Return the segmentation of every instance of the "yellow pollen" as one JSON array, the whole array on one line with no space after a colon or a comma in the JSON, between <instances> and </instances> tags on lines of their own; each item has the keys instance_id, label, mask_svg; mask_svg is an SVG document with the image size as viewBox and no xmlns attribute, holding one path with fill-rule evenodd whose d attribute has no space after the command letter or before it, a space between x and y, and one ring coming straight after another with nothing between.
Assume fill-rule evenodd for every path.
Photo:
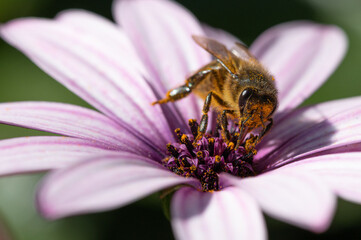
<instances>
[{"instance_id":1,"label":"yellow pollen","mask_svg":"<svg viewBox=\"0 0 361 240\"><path fill-rule=\"evenodd\" d=\"M221 157L218 155L216 156L215 157L215 162L218 163L221 161Z\"/></svg>"},{"instance_id":2,"label":"yellow pollen","mask_svg":"<svg viewBox=\"0 0 361 240\"><path fill-rule=\"evenodd\" d=\"M231 150L233 150L235 146L233 142L231 142L228 144L228 148Z\"/></svg>"},{"instance_id":3,"label":"yellow pollen","mask_svg":"<svg viewBox=\"0 0 361 240\"><path fill-rule=\"evenodd\" d=\"M188 138L186 134L183 134L181 138L181 142L184 143L185 143Z\"/></svg>"},{"instance_id":4,"label":"yellow pollen","mask_svg":"<svg viewBox=\"0 0 361 240\"><path fill-rule=\"evenodd\" d=\"M196 121L195 119L189 119L189 124L193 124L197 122Z\"/></svg>"},{"instance_id":5,"label":"yellow pollen","mask_svg":"<svg viewBox=\"0 0 361 240\"><path fill-rule=\"evenodd\" d=\"M167 162L171 159L168 157L164 158L162 161L165 163L169 163Z\"/></svg>"},{"instance_id":6,"label":"yellow pollen","mask_svg":"<svg viewBox=\"0 0 361 240\"><path fill-rule=\"evenodd\" d=\"M245 145L245 149L247 152L251 152L255 155L257 152L255 148L257 137L255 135L251 134L249 138L246 140Z\"/></svg>"}]
</instances>

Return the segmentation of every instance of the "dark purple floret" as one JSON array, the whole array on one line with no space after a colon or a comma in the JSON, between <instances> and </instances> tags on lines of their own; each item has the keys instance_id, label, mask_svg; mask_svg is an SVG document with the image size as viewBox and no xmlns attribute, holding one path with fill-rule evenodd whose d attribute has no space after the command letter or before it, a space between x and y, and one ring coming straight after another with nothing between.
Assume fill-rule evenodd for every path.
<instances>
[{"instance_id":1,"label":"dark purple floret","mask_svg":"<svg viewBox=\"0 0 361 240\"><path fill-rule=\"evenodd\" d=\"M235 141L231 141L227 144L222 137L215 137L209 134L205 134L199 141L194 141L197 131L195 131L197 123L193 120L190 120L189 124L191 129L192 135L182 134L180 129L175 130L178 138L178 142L166 145L169 155L163 162L165 166L176 174L186 177L193 177L199 179L201 183L203 191L216 191L222 188L219 183L219 173L224 172L240 177L254 176L252 164L253 156L248 154L243 146L241 146L237 149L235 149L235 142L237 138L237 133L232 133L233 138Z\"/></svg>"}]
</instances>

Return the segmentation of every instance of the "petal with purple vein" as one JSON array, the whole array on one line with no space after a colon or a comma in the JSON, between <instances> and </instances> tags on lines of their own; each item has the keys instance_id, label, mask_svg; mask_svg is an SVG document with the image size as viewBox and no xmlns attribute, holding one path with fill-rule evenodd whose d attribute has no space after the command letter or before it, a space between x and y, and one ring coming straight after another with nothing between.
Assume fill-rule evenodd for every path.
<instances>
[{"instance_id":1,"label":"petal with purple vein","mask_svg":"<svg viewBox=\"0 0 361 240\"><path fill-rule=\"evenodd\" d=\"M268 173L252 177L241 179L228 175L223 177L228 178L231 183L245 191L253 197L259 204L264 211L271 216L281 220L315 232L321 232L326 230L331 222L335 207L336 199L326 184L320 179L311 174L306 174L295 171L286 171L282 169L278 169Z\"/></svg>"},{"instance_id":2,"label":"petal with purple vein","mask_svg":"<svg viewBox=\"0 0 361 240\"><path fill-rule=\"evenodd\" d=\"M336 68L344 56L347 48L347 39L344 32L337 27L317 24L311 22L301 21L295 21L278 25L269 29L259 36L250 48L255 55L270 71L275 77L277 87L279 91L279 103L278 112L296 107L312 94L332 73Z\"/></svg>"},{"instance_id":3,"label":"petal with purple vein","mask_svg":"<svg viewBox=\"0 0 361 240\"><path fill-rule=\"evenodd\" d=\"M114 153L114 151L107 148L107 145L92 142L87 140L64 137L24 137L20 138L15 138L7 140L0 140L0 175L10 175L22 173L36 172L65 167L87 158L102 154L107 154Z\"/></svg>"},{"instance_id":4,"label":"petal with purple vein","mask_svg":"<svg viewBox=\"0 0 361 240\"><path fill-rule=\"evenodd\" d=\"M38 201L38 208L45 217L53 219L76 214L91 212L95 212L117 208L135 201L152 193L174 185L188 183L192 184L195 180L183 178L169 171L151 160L135 155L124 153L113 155L104 155L69 167L52 173L45 179L39 189L37 197Z\"/></svg>"},{"instance_id":5,"label":"petal with purple vein","mask_svg":"<svg viewBox=\"0 0 361 240\"><path fill-rule=\"evenodd\" d=\"M120 24L130 37L135 45L139 55L148 69L151 75L151 82L153 86L163 98L165 91L183 84L187 76L212 60L209 55L192 40L191 35L204 35L202 28L196 18L184 8L176 3L171 1L156 0L152 1L132 0L117 0L114 6L114 17ZM176 103L185 119L196 118L200 117L200 109L192 95Z\"/></svg>"},{"instance_id":6,"label":"petal with purple vein","mask_svg":"<svg viewBox=\"0 0 361 240\"><path fill-rule=\"evenodd\" d=\"M344 99L331 101L297 109L285 115L281 116L276 114L273 127L269 134L265 136L261 143L258 146L258 152L256 156L256 162L258 159L265 163L264 156L277 149L301 133L314 126L315 125L320 123L335 115L361 106L361 97L353 97Z\"/></svg>"},{"instance_id":7,"label":"petal with purple vein","mask_svg":"<svg viewBox=\"0 0 361 240\"><path fill-rule=\"evenodd\" d=\"M150 107L150 103L155 99L153 93L142 79L141 75L131 66L127 64L127 60L112 52L110 46L106 52L105 43L85 34L60 21L53 21L41 19L25 19L13 21L5 25L0 29L2 37L21 50L48 73L60 82L127 129L146 143L155 148L163 148L165 144L171 137L171 133L162 113L160 107Z\"/></svg>"},{"instance_id":8,"label":"petal with purple vein","mask_svg":"<svg viewBox=\"0 0 361 240\"><path fill-rule=\"evenodd\" d=\"M145 144L143 144L129 132L107 117L95 111L74 105L58 103L44 102L16 102L12 103L0 103L0 122L6 124L19 126L53 133L72 137L85 139L102 143L114 149L128 151L141 154L147 156L153 153L151 149L147 148Z\"/></svg>"},{"instance_id":9,"label":"petal with purple vein","mask_svg":"<svg viewBox=\"0 0 361 240\"><path fill-rule=\"evenodd\" d=\"M192 188L183 188L177 191L173 197L171 204L171 208L172 226L177 239L184 240L191 240L195 239L199 240L238 239L266 239L266 229L263 217L259 208L253 199L243 190L232 187L228 187L220 191L212 192L200 192Z\"/></svg>"},{"instance_id":10,"label":"petal with purple vein","mask_svg":"<svg viewBox=\"0 0 361 240\"><path fill-rule=\"evenodd\" d=\"M66 10L57 15L56 20L63 24L67 25L72 28L97 42L102 43L97 45L97 48L109 57L115 61L120 61L119 57L127 60L127 68L135 68L135 70L141 72L143 76L147 76L148 74L138 56L134 47L129 38L121 28L102 16L83 10ZM144 78L135 78L134 80L139 82L140 85L144 84Z\"/></svg>"},{"instance_id":11,"label":"petal with purple vein","mask_svg":"<svg viewBox=\"0 0 361 240\"><path fill-rule=\"evenodd\" d=\"M331 154L323 155L315 157L304 159L291 164L289 164L283 167L284 168L294 169L296 171L309 172L313 174L316 174L324 180L336 194L345 199L351 201L361 204L361 147L359 147L357 152L350 152Z\"/></svg>"},{"instance_id":12,"label":"petal with purple vein","mask_svg":"<svg viewBox=\"0 0 361 240\"><path fill-rule=\"evenodd\" d=\"M360 121L361 117L361 106L356 106L355 108L344 111L331 117L326 118L322 121L315 124L311 124L300 132L294 135L288 136L285 138L283 143L279 145L276 149L264 157L260 161L260 165L262 161L267 165L268 170L309 156L321 155L328 151L337 152L349 151L349 147L353 145L360 148L361 140L361 125Z\"/></svg>"}]
</instances>

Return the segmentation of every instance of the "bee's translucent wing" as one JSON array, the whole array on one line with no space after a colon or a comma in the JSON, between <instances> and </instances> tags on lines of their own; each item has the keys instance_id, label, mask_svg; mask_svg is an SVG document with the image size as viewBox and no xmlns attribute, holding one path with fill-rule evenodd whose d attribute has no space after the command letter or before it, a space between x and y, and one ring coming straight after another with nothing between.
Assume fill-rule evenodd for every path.
<instances>
[{"instance_id":1,"label":"bee's translucent wing","mask_svg":"<svg viewBox=\"0 0 361 240\"><path fill-rule=\"evenodd\" d=\"M221 63L230 73L235 74L236 72L236 66L234 60L235 55L231 52L222 44L215 40L206 37L198 36L194 36L195 35L192 36L196 43L211 54L221 62Z\"/></svg>"},{"instance_id":2,"label":"bee's translucent wing","mask_svg":"<svg viewBox=\"0 0 361 240\"><path fill-rule=\"evenodd\" d=\"M246 45L245 45L241 43L237 42L234 44L236 45L231 48L232 55L233 54L239 58L243 60L248 61L252 59L256 60L252 53L250 53Z\"/></svg>"}]
</instances>

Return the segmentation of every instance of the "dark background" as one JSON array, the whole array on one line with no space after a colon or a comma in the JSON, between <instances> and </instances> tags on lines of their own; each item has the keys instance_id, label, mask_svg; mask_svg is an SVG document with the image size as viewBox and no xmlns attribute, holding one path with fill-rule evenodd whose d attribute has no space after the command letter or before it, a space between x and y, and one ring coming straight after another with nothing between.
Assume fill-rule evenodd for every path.
<instances>
[{"instance_id":1,"label":"dark background","mask_svg":"<svg viewBox=\"0 0 361 240\"><path fill-rule=\"evenodd\" d=\"M340 1L336 0L310 0L300 1L274 0L244 1L238 0L230 1L221 1L211 0L205 1L185 0L179 2L188 8L202 21L210 25L224 29L232 33L249 45L264 30L278 23L299 19L307 19L328 24L336 24L345 30L350 40L349 50L345 59L338 69L324 86L304 104L309 104L352 96L360 95L361 84L359 80L361 71L360 65L361 59L361 1L355 0ZM143 200L126 207L109 212L79 216L51 222L47 222L38 216L34 207L34 193L36 189L36 184L42 175L26 175L0 178L0 213L4 223L16 240L61 240L136 239L173 239L170 224L163 215L157 195L153 195ZM88 105L45 74L20 53L0 40L0 102L28 100L40 100L73 103L84 106ZM342 238L361 239L361 206L339 200L336 214L331 227L325 234L316 235L266 217L270 239L338 239ZM111 19L111 0L4 0L0 0L0 24L17 17L34 16L52 18L60 11L71 8L80 8L90 10ZM0 126L0 139L15 137L42 134L35 131L6 126Z\"/></svg>"}]
</instances>

